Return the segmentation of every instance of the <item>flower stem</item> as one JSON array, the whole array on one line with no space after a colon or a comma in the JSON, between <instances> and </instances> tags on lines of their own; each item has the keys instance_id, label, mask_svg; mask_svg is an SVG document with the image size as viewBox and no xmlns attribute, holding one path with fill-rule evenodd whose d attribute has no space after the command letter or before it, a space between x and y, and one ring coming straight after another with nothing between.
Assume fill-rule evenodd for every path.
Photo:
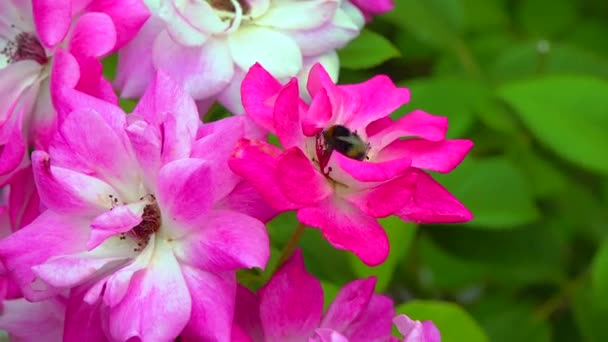
<instances>
[{"instance_id":1,"label":"flower stem","mask_svg":"<svg viewBox=\"0 0 608 342\"><path fill-rule=\"evenodd\" d=\"M557 293L539 306L534 313L535 318L541 321L544 321L550 318L553 313L565 305L567 305L569 300L574 296L576 291L584 284L589 274L588 270L582 272L576 277L565 282Z\"/></svg>"},{"instance_id":2,"label":"flower stem","mask_svg":"<svg viewBox=\"0 0 608 342\"><path fill-rule=\"evenodd\" d=\"M307 227L303 223L298 223L294 231L284 247L275 269L273 274L277 272L277 271L291 256L295 250L301 237Z\"/></svg>"}]
</instances>

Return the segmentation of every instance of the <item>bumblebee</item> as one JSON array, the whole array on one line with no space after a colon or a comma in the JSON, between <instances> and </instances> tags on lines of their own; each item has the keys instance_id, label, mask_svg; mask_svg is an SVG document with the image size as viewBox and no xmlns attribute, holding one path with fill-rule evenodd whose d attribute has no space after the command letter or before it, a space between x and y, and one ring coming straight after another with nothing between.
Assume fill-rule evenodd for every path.
<instances>
[{"instance_id":1,"label":"bumblebee","mask_svg":"<svg viewBox=\"0 0 608 342\"><path fill-rule=\"evenodd\" d=\"M323 131L324 142L326 153L331 153L332 151L336 151L350 158L361 161L366 159L369 148L368 144L362 140L360 136L355 132L353 132L344 126L340 125L334 125Z\"/></svg>"}]
</instances>

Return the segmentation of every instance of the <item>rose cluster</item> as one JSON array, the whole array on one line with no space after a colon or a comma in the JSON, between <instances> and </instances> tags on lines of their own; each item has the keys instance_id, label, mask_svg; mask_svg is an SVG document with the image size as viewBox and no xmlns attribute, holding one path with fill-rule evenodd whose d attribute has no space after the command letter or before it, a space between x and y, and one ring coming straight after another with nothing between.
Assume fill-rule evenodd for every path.
<instances>
[{"instance_id":1,"label":"rose cluster","mask_svg":"<svg viewBox=\"0 0 608 342\"><path fill-rule=\"evenodd\" d=\"M271 253L265 223L284 211L295 211L302 227L318 228L333 247L352 252L368 265L382 264L390 251L387 235L376 219L394 215L408 222L427 223L465 222L473 218L468 210L425 171L448 173L460 163L473 145L469 140L446 140L447 119L416 110L394 121L389 115L411 98L408 89L395 86L387 76L377 76L361 84L336 85L339 63L336 50L355 38L371 16L391 10L391 0L7 0L0 2L0 233L0 327L15 341L415 341L440 341L440 333L431 321L420 322L396 313L391 298L374 293L375 277L355 280L343 287L324 313L321 282L307 272L300 250L288 251L270 279L257 292L237 283L236 270L266 267ZM235 115L205 124L200 118L217 101ZM116 52L119 58L115 82L105 79L100 60ZM115 89L122 98L138 98L137 106L128 114L120 108ZM269 133L279 140L275 145L268 142ZM402 337L391 336L395 325Z\"/></svg>"}]
</instances>

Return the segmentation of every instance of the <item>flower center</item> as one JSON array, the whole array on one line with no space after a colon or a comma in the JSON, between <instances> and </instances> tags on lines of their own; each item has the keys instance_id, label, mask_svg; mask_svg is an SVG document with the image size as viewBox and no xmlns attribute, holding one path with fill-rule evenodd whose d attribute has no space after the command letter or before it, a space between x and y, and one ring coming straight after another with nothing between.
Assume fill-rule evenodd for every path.
<instances>
[{"instance_id":1,"label":"flower center","mask_svg":"<svg viewBox=\"0 0 608 342\"><path fill-rule=\"evenodd\" d=\"M138 247L133 250L137 252L143 250L147 245L150 239L151 235L156 233L160 229L161 223L161 212L154 195L147 195L152 200L144 208L142 216L142 221L128 232L120 237L122 240L126 239L126 234L130 235L136 239Z\"/></svg>"},{"instance_id":2,"label":"flower center","mask_svg":"<svg viewBox=\"0 0 608 342\"><path fill-rule=\"evenodd\" d=\"M343 125L334 125L317 134L316 139L316 153L321 171L327 176L331 170L324 171L333 151L335 151L352 159L362 161L368 158L367 154L369 150L370 146L358 135L356 131L352 131Z\"/></svg>"},{"instance_id":3,"label":"flower center","mask_svg":"<svg viewBox=\"0 0 608 342\"><path fill-rule=\"evenodd\" d=\"M225 33L229 33L238 29L241 25L243 21L251 19L248 15L251 9L251 7L247 1L248 0L206 0L214 9L216 14L221 20L229 25Z\"/></svg>"},{"instance_id":4,"label":"flower center","mask_svg":"<svg viewBox=\"0 0 608 342\"><path fill-rule=\"evenodd\" d=\"M9 64L23 60L33 60L42 65L46 64L48 61L45 50L37 38L33 33L21 32L16 35L13 41L8 41L5 46L0 52L0 55L4 55L6 58L6 64Z\"/></svg>"},{"instance_id":5,"label":"flower center","mask_svg":"<svg viewBox=\"0 0 608 342\"><path fill-rule=\"evenodd\" d=\"M228 0L208 0L209 4L215 9L219 12L230 13L234 16L237 10L237 6L240 6L243 14L249 14L250 6L246 0L238 0L234 1ZM235 5L236 2L236 6Z\"/></svg>"}]
</instances>

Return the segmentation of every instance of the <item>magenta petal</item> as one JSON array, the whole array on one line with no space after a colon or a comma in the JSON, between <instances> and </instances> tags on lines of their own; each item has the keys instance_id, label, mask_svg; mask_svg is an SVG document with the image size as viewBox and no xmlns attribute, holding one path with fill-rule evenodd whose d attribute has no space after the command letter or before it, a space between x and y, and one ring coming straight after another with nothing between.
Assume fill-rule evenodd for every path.
<instances>
[{"instance_id":1,"label":"magenta petal","mask_svg":"<svg viewBox=\"0 0 608 342\"><path fill-rule=\"evenodd\" d=\"M441 342L441 337L439 332L435 325L430 321L419 322L411 319L407 316L402 314L395 317L393 321L399 331L403 336L403 342Z\"/></svg>"},{"instance_id":2,"label":"magenta petal","mask_svg":"<svg viewBox=\"0 0 608 342\"><path fill-rule=\"evenodd\" d=\"M229 341L235 305L236 280L233 272L215 274L202 271L186 265L181 265L184 277L192 298L192 305L190 319L188 323L181 334L182 338L187 341Z\"/></svg>"},{"instance_id":3,"label":"magenta petal","mask_svg":"<svg viewBox=\"0 0 608 342\"><path fill-rule=\"evenodd\" d=\"M16 341L31 342L40 341L42 337L46 341L61 341L63 336L65 305L62 298L58 297L39 302L32 303L23 298L3 301L2 314L0 317L0 329L6 331L10 336L10 341Z\"/></svg>"},{"instance_id":4,"label":"magenta petal","mask_svg":"<svg viewBox=\"0 0 608 342\"><path fill-rule=\"evenodd\" d=\"M367 81L358 84L339 86L340 90L344 92L343 110L346 118L345 125L354 128L365 127L372 122L388 115L410 100L410 94L408 89L396 87L392 81L386 75L378 75Z\"/></svg>"},{"instance_id":5,"label":"magenta petal","mask_svg":"<svg viewBox=\"0 0 608 342\"><path fill-rule=\"evenodd\" d=\"M9 191L8 208L8 213L12 229L16 230L30 223L39 215L41 210L39 197L34 180L32 169L31 167L25 167L12 175L9 186L13 189L19 189L19 191Z\"/></svg>"},{"instance_id":6,"label":"magenta petal","mask_svg":"<svg viewBox=\"0 0 608 342\"><path fill-rule=\"evenodd\" d=\"M306 271L302 257L301 251L297 250L293 255L258 293L260 300L260 315L267 342L275 342L294 340L303 340L312 335L321 318L323 307L323 292L320 282Z\"/></svg>"},{"instance_id":7,"label":"magenta petal","mask_svg":"<svg viewBox=\"0 0 608 342\"><path fill-rule=\"evenodd\" d=\"M104 1L92 1L87 8L89 11L105 13L111 17L115 27L116 33L116 42L115 49L119 49L136 35L144 23L150 15L144 3L138 0L108 0Z\"/></svg>"},{"instance_id":8,"label":"magenta petal","mask_svg":"<svg viewBox=\"0 0 608 342\"><path fill-rule=\"evenodd\" d=\"M279 211L273 208L265 202L261 195L248 183L244 181L241 181L230 194L217 204L218 209L237 211L255 218L265 223L269 221L277 215Z\"/></svg>"},{"instance_id":9,"label":"magenta petal","mask_svg":"<svg viewBox=\"0 0 608 342\"><path fill-rule=\"evenodd\" d=\"M332 106L326 91L325 89L320 89L312 100L312 102L305 116L302 120L302 127L303 131L306 136L313 136L320 132L327 126L327 122L332 118Z\"/></svg>"},{"instance_id":10,"label":"magenta petal","mask_svg":"<svg viewBox=\"0 0 608 342\"><path fill-rule=\"evenodd\" d=\"M264 339L262 325L259 310L259 301L256 295L246 288L244 286L238 285L236 295L236 304L234 318L234 323L238 328L242 334L247 336L242 338L242 341L263 341Z\"/></svg>"},{"instance_id":11,"label":"magenta petal","mask_svg":"<svg viewBox=\"0 0 608 342\"><path fill-rule=\"evenodd\" d=\"M159 33L164 29L164 22L160 19L152 16L143 26L133 40L119 50L118 55L118 63L116 75L114 82L122 97L129 98L140 97L152 80L155 73L155 68L153 62L153 52L154 41Z\"/></svg>"},{"instance_id":12,"label":"magenta petal","mask_svg":"<svg viewBox=\"0 0 608 342\"><path fill-rule=\"evenodd\" d=\"M373 217L385 217L393 214L404 206L410 199L412 195L416 178L415 174L409 174L386 182L369 189L345 195L345 199L356 206L365 213Z\"/></svg>"},{"instance_id":13,"label":"magenta petal","mask_svg":"<svg viewBox=\"0 0 608 342\"><path fill-rule=\"evenodd\" d=\"M439 116L432 115L420 110L416 110L394 121L389 117L379 119L373 122L365 129L368 136L368 141L375 150L380 150L394 141L403 137L419 137L431 141L444 141L448 126L447 118Z\"/></svg>"},{"instance_id":14,"label":"magenta petal","mask_svg":"<svg viewBox=\"0 0 608 342\"><path fill-rule=\"evenodd\" d=\"M366 309L374 291L376 279L372 278L360 279L353 281L344 286L337 295L324 316L320 328L329 328L341 332L346 331L347 327L357 319ZM392 314L389 318L389 329L391 325L390 320Z\"/></svg>"},{"instance_id":15,"label":"magenta petal","mask_svg":"<svg viewBox=\"0 0 608 342\"><path fill-rule=\"evenodd\" d=\"M326 200L315 207L308 207L298 210L297 218L303 223L310 226L319 228L322 232L324 237L336 248L348 250L357 255L366 264L372 266L378 265L384 261L388 255L389 247L387 235L376 219L366 215L357 208L341 199L333 197Z\"/></svg>"},{"instance_id":16,"label":"magenta petal","mask_svg":"<svg viewBox=\"0 0 608 342\"><path fill-rule=\"evenodd\" d=\"M142 120L137 120L129 125L126 129L126 133L130 141L142 172L143 181L146 188L155 193L158 173L162 165L161 157L162 143L161 131L156 127Z\"/></svg>"},{"instance_id":17,"label":"magenta petal","mask_svg":"<svg viewBox=\"0 0 608 342\"><path fill-rule=\"evenodd\" d=\"M281 90L276 100L273 114L274 132L284 148L289 148L293 146L298 146L302 145L304 136L303 136L299 113L299 93L297 79L294 78Z\"/></svg>"},{"instance_id":18,"label":"magenta petal","mask_svg":"<svg viewBox=\"0 0 608 342\"><path fill-rule=\"evenodd\" d=\"M68 169L52 166L48 154L41 151L35 151L32 155L32 165L35 181L37 185L41 201L47 207L61 213L73 213L81 215L96 215L110 208L111 206L109 195L114 193L113 188L106 183L96 178L85 175Z\"/></svg>"},{"instance_id":19,"label":"magenta petal","mask_svg":"<svg viewBox=\"0 0 608 342\"><path fill-rule=\"evenodd\" d=\"M178 223L184 224L191 228L200 226L202 222L197 220L206 215L213 204L214 198L209 195L212 191L212 181L208 175L209 165L204 160L192 159L185 159L177 160L166 165L161 169L158 179L158 191L157 196L159 204L163 212L163 219L169 222L174 221Z\"/></svg>"},{"instance_id":20,"label":"magenta petal","mask_svg":"<svg viewBox=\"0 0 608 342\"><path fill-rule=\"evenodd\" d=\"M110 52L114 47L116 43L116 33L113 21L109 16L103 13L94 12L90 12L82 15L75 24L70 41L70 52L77 56L85 56L100 57Z\"/></svg>"},{"instance_id":21,"label":"magenta petal","mask_svg":"<svg viewBox=\"0 0 608 342\"><path fill-rule=\"evenodd\" d=\"M133 275L128 291L122 301L109 310L109 320L108 333L113 339L124 341L137 337L143 341L159 341L174 340L181 332L189 321L192 304L191 297L179 264L171 252L171 247L162 239L156 239L154 254L147 268Z\"/></svg>"},{"instance_id":22,"label":"magenta petal","mask_svg":"<svg viewBox=\"0 0 608 342\"><path fill-rule=\"evenodd\" d=\"M399 211L394 214L406 221L412 221L418 223L457 223L470 221L473 217L469 210L452 195L441 185L434 180L431 176L420 170L414 171L417 175L416 184L411 200Z\"/></svg>"},{"instance_id":23,"label":"magenta petal","mask_svg":"<svg viewBox=\"0 0 608 342\"><path fill-rule=\"evenodd\" d=\"M296 203L312 205L321 201L332 195L333 191L332 187L323 175L314 167L310 161L298 147L294 147L285 151L278 160L277 165L277 180L283 194L290 200Z\"/></svg>"},{"instance_id":24,"label":"magenta petal","mask_svg":"<svg viewBox=\"0 0 608 342\"><path fill-rule=\"evenodd\" d=\"M199 223L198 230L176 241L176 254L180 260L203 269L216 272L225 271L231 271L241 268L250 268L255 267L264 268L269 257L269 243L266 229L263 223L249 216L233 211L224 211L216 210Z\"/></svg>"},{"instance_id":25,"label":"magenta petal","mask_svg":"<svg viewBox=\"0 0 608 342\"><path fill-rule=\"evenodd\" d=\"M378 341L389 341L392 333L392 320L395 313L393 301L389 297L381 295L373 294L366 308L347 329L343 334L348 337L350 341L355 342Z\"/></svg>"},{"instance_id":26,"label":"magenta petal","mask_svg":"<svg viewBox=\"0 0 608 342\"><path fill-rule=\"evenodd\" d=\"M267 71L257 62L248 71L242 83L241 90L241 96L244 108L248 116L252 118L255 122L270 132L274 131L273 107L276 96L282 88L282 85Z\"/></svg>"},{"instance_id":27,"label":"magenta petal","mask_svg":"<svg viewBox=\"0 0 608 342\"><path fill-rule=\"evenodd\" d=\"M0 142L0 175L8 174L18 168L22 161L23 161L26 154L26 143L23 136L22 129L22 124L21 122L23 113L20 112L15 120L14 124L8 123L4 123L5 126L0 125L0 128L9 131L5 145Z\"/></svg>"},{"instance_id":28,"label":"magenta petal","mask_svg":"<svg viewBox=\"0 0 608 342\"><path fill-rule=\"evenodd\" d=\"M318 338L316 339L309 339L309 342L345 342L350 342L348 338L336 331L332 329L322 328L315 330L315 334L316 334Z\"/></svg>"},{"instance_id":29,"label":"magenta petal","mask_svg":"<svg viewBox=\"0 0 608 342\"><path fill-rule=\"evenodd\" d=\"M94 218L91 224L92 229L90 238L87 244L87 249L91 250L98 246L108 238L115 235L126 232L137 225L142 222L142 216L146 203L142 201L126 205L118 206L111 209Z\"/></svg>"},{"instance_id":30,"label":"magenta petal","mask_svg":"<svg viewBox=\"0 0 608 342\"><path fill-rule=\"evenodd\" d=\"M308 79L306 87L309 93L312 98L316 97L318 92L324 89L328 94L331 99L331 95L335 93L337 89L333 81L327 72L321 64L317 63L310 70Z\"/></svg>"},{"instance_id":31,"label":"magenta petal","mask_svg":"<svg viewBox=\"0 0 608 342\"><path fill-rule=\"evenodd\" d=\"M33 0L32 2L34 19L37 32L43 44L44 44L48 47L52 47L61 42L67 34L71 24L72 1L68 0Z\"/></svg>"},{"instance_id":32,"label":"magenta petal","mask_svg":"<svg viewBox=\"0 0 608 342\"><path fill-rule=\"evenodd\" d=\"M289 210L300 206L289 200L282 192L276 181L277 165L277 157L281 151L275 146L259 141L250 141L243 138L239 143L233 156L229 162L231 170L249 182L262 196L267 203L277 210Z\"/></svg>"},{"instance_id":33,"label":"magenta petal","mask_svg":"<svg viewBox=\"0 0 608 342\"><path fill-rule=\"evenodd\" d=\"M389 180L405 173L411 166L411 158L402 158L385 161L377 162L361 161L350 158L340 153L332 153L329 163L331 165L335 163L336 164L347 173L355 179L362 182L380 182Z\"/></svg>"},{"instance_id":34,"label":"magenta petal","mask_svg":"<svg viewBox=\"0 0 608 342\"><path fill-rule=\"evenodd\" d=\"M88 303L83 299L87 289L86 287L80 287L71 290L67 305L65 316L65 324L63 340L67 342L74 341L106 342L107 340L102 329L102 325L103 317L100 309L101 299L92 305Z\"/></svg>"},{"instance_id":35,"label":"magenta petal","mask_svg":"<svg viewBox=\"0 0 608 342\"><path fill-rule=\"evenodd\" d=\"M30 300L38 300L46 298L55 294L56 290L49 288L41 288L39 283L34 283L35 277L32 267L43 263L51 257L58 255L68 254L83 251L89 234L88 224L85 220L64 215L59 215L48 209L29 225L17 231L0 242L0 255L10 275L19 285L23 292L24 296Z\"/></svg>"},{"instance_id":36,"label":"magenta petal","mask_svg":"<svg viewBox=\"0 0 608 342\"><path fill-rule=\"evenodd\" d=\"M409 139L405 140L397 140L385 148L378 154L377 158L381 160L386 160L398 158L410 158L412 162L412 167L445 173L450 172L459 165L473 146L473 142L469 140L447 140L436 142L420 139Z\"/></svg>"},{"instance_id":37,"label":"magenta petal","mask_svg":"<svg viewBox=\"0 0 608 342\"><path fill-rule=\"evenodd\" d=\"M441 341L441 337L440 333L438 329L432 321L427 320L422 322L424 333L425 338L425 342L439 342Z\"/></svg>"}]
</instances>

